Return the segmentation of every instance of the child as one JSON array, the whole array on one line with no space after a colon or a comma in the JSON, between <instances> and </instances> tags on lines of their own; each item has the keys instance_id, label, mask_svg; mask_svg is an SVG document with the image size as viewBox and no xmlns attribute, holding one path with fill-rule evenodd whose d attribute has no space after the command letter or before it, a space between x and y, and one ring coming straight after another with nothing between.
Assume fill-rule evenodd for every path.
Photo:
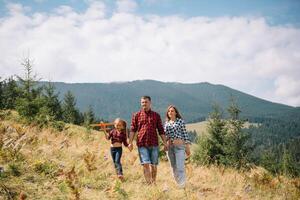
<instances>
[{"instance_id":1,"label":"child","mask_svg":"<svg viewBox=\"0 0 300 200\"><path fill-rule=\"evenodd\" d=\"M105 136L107 140L111 140L111 149L110 147L111 154L114 164L115 168L117 172L118 178L122 181L124 180L122 167L121 163L122 149L122 142L127 148L128 146L126 130L126 122L123 120L119 118L116 118L114 122L114 126L115 128L110 131L108 135L105 129L104 130Z\"/></svg>"}]
</instances>

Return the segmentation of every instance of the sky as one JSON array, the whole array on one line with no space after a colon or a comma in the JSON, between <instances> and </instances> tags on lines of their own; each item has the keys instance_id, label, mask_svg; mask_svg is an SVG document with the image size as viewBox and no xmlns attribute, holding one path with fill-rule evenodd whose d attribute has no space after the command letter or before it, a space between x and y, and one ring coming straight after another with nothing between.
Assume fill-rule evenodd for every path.
<instances>
[{"instance_id":1,"label":"sky","mask_svg":"<svg viewBox=\"0 0 300 200\"><path fill-rule=\"evenodd\" d=\"M44 80L59 81L72 83L77 82L117 82L148 79L170 82L195 83L202 82L209 82L213 84L221 84L267 100L294 106L300 106L300 0L181 0L65 0L32 0L16 1L0 0L0 75L2 79L14 75L22 75L24 71L21 63L24 58L29 57L33 60L33 67L38 76Z\"/></svg>"}]
</instances>

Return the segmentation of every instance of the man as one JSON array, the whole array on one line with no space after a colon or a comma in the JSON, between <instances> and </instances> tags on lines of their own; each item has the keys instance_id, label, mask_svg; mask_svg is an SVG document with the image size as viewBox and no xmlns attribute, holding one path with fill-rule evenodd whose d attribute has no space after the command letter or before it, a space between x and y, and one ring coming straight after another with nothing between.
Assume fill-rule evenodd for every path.
<instances>
[{"instance_id":1,"label":"man","mask_svg":"<svg viewBox=\"0 0 300 200\"><path fill-rule=\"evenodd\" d=\"M132 142L137 132L137 144L139 155L140 161L143 166L144 174L145 179L148 184L155 183L156 179L158 161L159 153L159 147L157 130L163 142L165 152L167 149L167 144L165 135L161 120L161 118L159 114L151 110L151 98L148 96L142 96L141 99L141 110L133 115L131 125L131 129L129 141L129 149L132 150L133 146Z\"/></svg>"}]
</instances>

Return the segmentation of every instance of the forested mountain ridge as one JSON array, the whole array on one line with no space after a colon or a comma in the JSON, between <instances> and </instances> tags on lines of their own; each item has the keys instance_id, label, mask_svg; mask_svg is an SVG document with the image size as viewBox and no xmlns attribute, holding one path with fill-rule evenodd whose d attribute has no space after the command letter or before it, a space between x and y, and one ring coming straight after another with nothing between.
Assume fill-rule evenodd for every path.
<instances>
[{"instance_id":1,"label":"forested mountain ridge","mask_svg":"<svg viewBox=\"0 0 300 200\"><path fill-rule=\"evenodd\" d=\"M100 83L71 83L53 82L56 89L60 94L60 99L63 99L64 94L68 91L71 91L77 99L77 106L82 111L86 110L90 104L93 108L96 115L102 118L111 120L117 117L121 117L129 120L133 112L139 110L139 98L143 95L150 95L153 100L153 109L157 111L163 116L166 108L169 104L174 104L180 109L186 121L191 122L201 121L205 119L212 110L212 105L216 103L222 108L227 107L232 97L236 100L242 112L241 117L249 119L253 121L263 118L281 118L288 115L300 116L300 109L294 107L267 101L256 97L222 85L216 85L205 82L189 84L169 82L162 82L151 80L136 80L138 81L126 82Z\"/></svg>"}]
</instances>

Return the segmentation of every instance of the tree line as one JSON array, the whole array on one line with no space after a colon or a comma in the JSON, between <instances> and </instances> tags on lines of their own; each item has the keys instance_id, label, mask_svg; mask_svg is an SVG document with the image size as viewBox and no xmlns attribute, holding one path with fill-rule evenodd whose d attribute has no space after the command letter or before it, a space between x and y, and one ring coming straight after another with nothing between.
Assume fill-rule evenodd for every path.
<instances>
[{"instance_id":1,"label":"tree line","mask_svg":"<svg viewBox=\"0 0 300 200\"><path fill-rule=\"evenodd\" d=\"M4 79L0 79L0 109L7 109L16 110L23 119L30 123L36 123L41 126L49 126L51 125L60 127L65 125L63 123L69 123L88 126L98 120L95 115L92 106L89 106L85 112L80 112L76 105L76 98L69 90L64 96L63 101L59 101L59 93L55 93L55 86L50 81L42 86L38 84L40 80L33 71L33 67L32 60L25 58L22 63L25 72L23 76L14 76Z\"/></svg>"},{"instance_id":2,"label":"tree line","mask_svg":"<svg viewBox=\"0 0 300 200\"><path fill-rule=\"evenodd\" d=\"M208 121L208 133L200 136L196 140L196 146L193 159L196 163L204 165L221 165L227 167L232 167L238 169L248 169L254 166L261 166L275 175L283 175L291 177L300 177L300 120L296 119L297 115L287 116L283 119L266 119L259 124L252 125L248 128L244 127L245 120L239 118L241 110L233 99L230 106L226 109L229 117L225 118L221 108L217 105L214 106L213 111L209 116Z\"/></svg>"}]
</instances>

